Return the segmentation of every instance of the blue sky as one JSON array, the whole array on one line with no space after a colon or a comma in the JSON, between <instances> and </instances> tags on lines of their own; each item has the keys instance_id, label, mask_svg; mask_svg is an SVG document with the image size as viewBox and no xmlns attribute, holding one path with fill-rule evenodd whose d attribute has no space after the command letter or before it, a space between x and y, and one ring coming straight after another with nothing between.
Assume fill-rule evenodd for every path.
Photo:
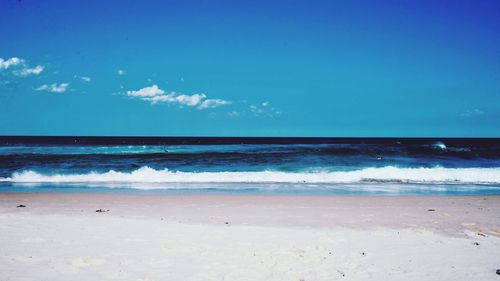
<instances>
[{"instance_id":1,"label":"blue sky","mask_svg":"<svg viewBox=\"0 0 500 281\"><path fill-rule=\"evenodd\" d=\"M167 136L469 136L473 137L500 136L500 1L166 1L92 1L65 1L5 0L0 2L0 135L144 135Z\"/></svg>"}]
</instances>

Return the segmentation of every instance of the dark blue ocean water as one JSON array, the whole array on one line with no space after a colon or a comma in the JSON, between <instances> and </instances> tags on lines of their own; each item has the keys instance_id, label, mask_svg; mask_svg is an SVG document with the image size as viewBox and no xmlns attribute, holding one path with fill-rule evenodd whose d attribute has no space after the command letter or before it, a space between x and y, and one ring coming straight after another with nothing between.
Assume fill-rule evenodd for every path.
<instances>
[{"instance_id":1,"label":"dark blue ocean water","mask_svg":"<svg viewBox=\"0 0 500 281\"><path fill-rule=\"evenodd\" d=\"M380 194L500 194L500 139L446 139L346 138L195 138L93 137L0 137L0 191L68 191L109 192L191 192L195 191L214 192L292 193Z\"/></svg>"}]
</instances>

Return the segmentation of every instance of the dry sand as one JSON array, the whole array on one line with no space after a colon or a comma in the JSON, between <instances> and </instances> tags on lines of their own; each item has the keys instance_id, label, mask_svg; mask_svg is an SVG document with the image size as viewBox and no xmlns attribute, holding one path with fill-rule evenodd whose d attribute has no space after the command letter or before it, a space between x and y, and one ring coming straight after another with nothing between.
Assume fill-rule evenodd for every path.
<instances>
[{"instance_id":1,"label":"dry sand","mask_svg":"<svg viewBox=\"0 0 500 281\"><path fill-rule=\"evenodd\" d=\"M500 268L500 196L468 197L412 197L287 196L211 195L127 195L43 193L0 193L0 280L451 280L500 280L495 271ZM99 208L110 212L95 212ZM21 203L25 208L16 208Z\"/></svg>"}]
</instances>

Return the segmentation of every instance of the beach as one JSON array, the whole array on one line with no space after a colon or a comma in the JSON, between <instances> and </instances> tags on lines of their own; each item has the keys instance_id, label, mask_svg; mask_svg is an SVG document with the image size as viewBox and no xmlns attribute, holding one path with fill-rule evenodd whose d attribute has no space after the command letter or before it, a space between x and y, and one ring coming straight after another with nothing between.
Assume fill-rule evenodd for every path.
<instances>
[{"instance_id":1,"label":"beach","mask_svg":"<svg viewBox=\"0 0 500 281\"><path fill-rule=\"evenodd\" d=\"M0 281L488 281L500 280L500 0L472 1L178 1L44 1L0 0L0 176Z\"/></svg>"},{"instance_id":2,"label":"beach","mask_svg":"<svg viewBox=\"0 0 500 281\"><path fill-rule=\"evenodd\" d=\"M3 280L500 280L495 271L500 268L500 196L354 196L194 194L169 195L53 193L0 193L0 270Z\"/></svg>"}]
</instances>

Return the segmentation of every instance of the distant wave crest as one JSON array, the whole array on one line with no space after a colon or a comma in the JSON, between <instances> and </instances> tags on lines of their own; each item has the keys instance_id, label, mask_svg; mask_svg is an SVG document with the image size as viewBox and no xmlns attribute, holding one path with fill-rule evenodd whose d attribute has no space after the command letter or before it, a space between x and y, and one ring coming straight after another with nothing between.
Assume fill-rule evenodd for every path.
<instances>
[{"instance_id":1,"label":"distant wave crest","mask_svg":"<svg viewBox=\"0 0 500 281\"><path fill-rule=\"evenodd\" d=\"M118 172L113 170L103 173L94 172L83 174L42 174L31 170L13 173L11 177L0 178L2 182L29 183L297 183L330 184L379 182L421 184L500 184L500 167L490 168L444 168L440 167L428 168L403 168L389 166L378 168L367 168L351 171L317 172L292 172L270 171L242 172L189 172L171 171L167 169L156 170L146 166L130 172Z\"/></svg>"}]
</instances>

